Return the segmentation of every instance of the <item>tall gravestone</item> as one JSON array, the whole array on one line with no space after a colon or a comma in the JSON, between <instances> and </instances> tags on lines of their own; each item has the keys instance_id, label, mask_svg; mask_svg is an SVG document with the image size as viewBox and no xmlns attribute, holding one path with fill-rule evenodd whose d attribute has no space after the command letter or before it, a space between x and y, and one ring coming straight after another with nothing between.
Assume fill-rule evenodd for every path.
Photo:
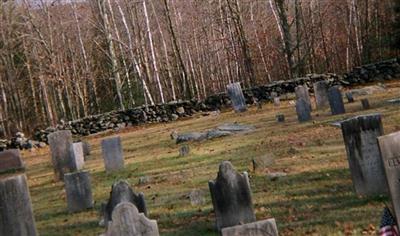
<instances>
[{"instance_id":1,"label":"tall gravestone","mask_svg":"<svg viewBox=\"0 0 400 236\"><path fill-rule=\"evenodd\" d=\"M370 109L370 104L368 99L363 99L361 100L362 108L365 110Z\"/></svg>"},{"instance_id":2,"label":"tall gravestone","mask_svg":"<svg viewBox=\"0 0 400 236\"><path fill-rule=\"evenodd\" d=\"M67 199L68 211L72 213L82 211L88 209L93 208L93 201L91 187L90 174L84 170L83 172L70 173L64 174L64 180Z\"/></svg>"},{"instance_id":3,"label":"tall gravestone","mask_svg":"<svg viewBox=\"0 0 400 236\"><path fill-rule=\"evenodd\" d=\"M370 114L372 115L358 116L341 122L341 126L352 178L356 193L360 195L371 196L387 193L388 190L381 156L379 150L377 138L383 134L383 129L380 114Z\"/></svg>"},{"instance_id":4,"label":"tall gravestone","mask_svg":"<svg viewBox=\"0 0 400 236\"><path fill-rule=\"evenodd\" d=\"M25 169L25 166L22 160L19 149L9 149L11 150L7 150L0 152L0 173L2 173L14 171L21 170Z\"/></svg>"},{"instance_id":5,"label":"tall gravestone","mask_svg":"<svg viewBox=\"0 0 400 236\"><path fill-rule=\"evenodd\" d=\"M308 104L310 112L312 109L312 108L310 96L308 91L308 87L305 85L300 85L295 88L296 100L296 101L300 101L298 100L302 99Z\"/></svg>"},{"instance_id":6,"label":"tall gravestone","mask_svg":"<svg viewBox=\"0 0 400 236\"><path fill-rule=\"evenodd\" d=\"M227 227L253 222L256 220L253 208L251 193L248 176L246 172L242 174L237 173L232 165L229 161L225 161L220 164L218 175L215 181L209 181L209 186L216 219L216 226L218 230Z\"/></svg>"},{"instance_id":7,"label":"tall gravestone","mask_svg":"<svg viewBox=\"0 0 400 236\"><path fill-rule=\"evenodd\" d=\"M0 235L9 236L33 236L37 235L29 191L25 174L0 179Z\"/></svg>"},{"instance_id":8,"label":"tall gravestone","mask_svg":"<svg viewBox=\"0 0 400 236\"><path fill-rule=\"evenodd\" d=\"M223 228L221 232L222 236L278 236L278 231L275 219L269 219L267 220L259 221L251 223L235 226L231 227Z\"/></svg>"},{"instance_id":9,"label":"tall gravestone","mask_svg":"<svg viewBox=\"0 0 400 236\"><path fill-rule=\"evenodd\" d=\"M345 113L345 109L343 99L342 94L338 86L334 86L328 89L328 95L330 107L332 115L343 114Z\"/></svg>"},{"instance_id":10,"label":"tall gravestone","mask_svg":"<svg viewBox=\"0 0 400 236\"><path fill-rule=\"evenodd\" d=\"M348 101L348 103L353 103L354 102L354 98L352 92L348 91L350 92L346 92L345 95Z\"/></svg>"},{"instance_id":11,"label":"tall gravestone","mask_svg":"<svg viewBox=\"0 0 400 236\"><path fill-rule=\"evenodd\" d=\"M71 151L73 160L75 163L76 169L79 170L83 169L84 165L84 155L83 146L82 142L77 142L79 143L73 143L72 147L71 145L72 150Z\"/></svg>"},{"instance_id":12,"label":"tall gravestone","mask_svg":"<svg viewBox=\"0 0 400 236\"><path fill-rule=\"evenodd\" d=\"M71 147L73 143L72 140L72 135L70 131L66 130L54 132L48 135L48 139L50 147L54 171L57 179L62 180L64 179L64 174L67 173L77 171L76 166L73 157Z\"/></svg>"},{"instance_id":13,"label":"tall gravestone","mask_svg":"<svg viewBox=\"0 0 400 236\"><path fill-rule=\"evenodd\" d=\"M227 84L227 88L228 94L232 103L233 109L234 107L235 112L245 112L247 109L246 101L245 100L240 83L238 82L236 83L232 83L228 85Z\"/></svg>"},{"instance_id":14,"label":"tall gravestone","mask_svg":"<svg viewBox=\"0 0 400 236\"><path fill-rule=\"evenodd\" d=\"M400 164L400 132L396 132L389 135L379 137L378 140L380 151L384 165L386 177L390 192L390 194L396 217L397 221L397 225L400 225Z\"/></svg>"},{"instance_id":15,"label":"tall gravestone","mask_svg":"<svg viewBox=\"0 0 400 236\"><path fill-rule=\"evenodd\" d=\"M319 81L313 84L313 85L316 102L316 105L317 109L321 109L325 108L329 106L328 89L329 87L327 81Z\"/></svg>"},{"instance_id":16,"label":"tall gravestone","mask_svg":"<svg viewBox=\"0 0 400 236\"><path fill-rule=\"evenodd\" d=\"M108 236L159 236L159 232L158 228L157 221L153 220L149 220L143 213L139 213L138 209L132 203L128 202L122 202L116 206L112 214L112 221L108 227L107 231L105 235Z\"/></svg>"},{"instance_id":17,"label":"tall gravestone","mask_svg":"<svg viewBox=\"0 0 400 236\"><path fill-rule=\"evenodd\" d=\"M117 171L124 168L124 161L122 148L121 141L120 137L114 137L106 139L105 139L101 141L103 160L104 158L105 168L108 173L109 172Z\"/></svg>"},{"instance_id":18,"label":"tall gravestone","mask_svg":"<svg viewBox=\"0 0 400 236\"><path fill-rule=\"evenodd\" d=\"M309 104L303 99L301 98L296 101L296 111L299 123L300 122L305 122L311 120L311 110Z\"/></svg>"}]
</instances>

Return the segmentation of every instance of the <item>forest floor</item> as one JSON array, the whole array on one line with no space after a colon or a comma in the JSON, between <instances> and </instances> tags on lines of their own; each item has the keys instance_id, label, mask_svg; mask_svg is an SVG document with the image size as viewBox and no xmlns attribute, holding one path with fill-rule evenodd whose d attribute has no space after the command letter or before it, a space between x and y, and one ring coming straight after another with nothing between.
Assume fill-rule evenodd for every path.
<instances>
[{"instance_id":1,"label":"forest floor","mask_svg":"<svg viewBox=\"0 0 400 236\"><path fill-rule=\"evenodd\" d=\"M92 152L85 165L85 169L90 171L95 208L81 213L69 214L66 207L66 198L63 183L54 180L50 154L48 148L23 152L37 227L40 235L72 235L98 235L106 230L98 225L100 204L108 199L112 183L120 179L126 179L136 192L144 192L147 203L149 218L157 220L161 235L218 235L214 229L215 219L208 187L208 181L216 178L219 163L224 160L230 160L239 172L249 171L255 213L258 220L274 217L277 222L280 235L376 235L384 205L389 201L387 197L363 198L355 195L353 188L344 145L340 128L332 126L332 122L357 115L378 112L382 114L385 134L400 130L400 105L387 105L386 100L400 97L400 82L387 84L387 91L368 96L371 106L370 110L362 110L360 101L361 97L357 97L355 103L346 104L347 113L343 115L331 116L328 109L313 112L313 121L305 123L298 123L294 107L284 100L279 108L266 103L261 111L252 106L247 113L236 114L231 110L224 111L218 116L203 116L199 114L195 117L170 123L139 126L125 129L118 132L108 132L86 138L92 144ZM200 131L213 128L221 124L233 122L254 125L257 129L252 132L190 144L191 154L185 157L179 157L179 147L169 136L174 129L179 132ZM105 174L100 145L101 138L119 134L122 138L125 161L125 169L115 174ZM194 189L202 190L205 197L205 205L193 206L187 196ZM274 181L266 177L269 172L286 172L287 176ZM254 172L252 166L252 158L264 162L264 167ZM286 123L276 123L275 116L278 112L286 115ZM147 184L139 185L139 179L142 175L151 178Z\"/></svg>"}]
</instances>

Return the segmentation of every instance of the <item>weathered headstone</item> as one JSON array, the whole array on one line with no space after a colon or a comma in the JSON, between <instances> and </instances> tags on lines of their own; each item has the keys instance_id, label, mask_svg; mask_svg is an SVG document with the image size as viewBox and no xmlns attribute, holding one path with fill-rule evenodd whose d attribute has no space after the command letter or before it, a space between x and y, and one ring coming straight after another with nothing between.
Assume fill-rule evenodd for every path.
<instances>
[{"instance_id":1,"label":"weathered headstone","mask_svg":"<svg viewBox=\"0 0 400 236\"><path fill-rule=\"evenodd\" d=\"M111 137L113 138L104 139L101 141L103 160L104 158L105 168L108 173L109 172L117 171L124 168L124 160L122 148L121 141L120 137Z\"/></svg>"},{"instance_id":2,"label":"weathered headstone","mask_svg":"<svg viewBox=\"0 0 400 236\"><path fill-rule=\"evenodd\" d=\"M371 196L387 193L388 190L381 156L379 150L377 138L383 134L383 129L380 114L370 114L372 115L358 116L341 122L341 126L352 178L356 193L360 195Z\"/></svg>"},{"instance_id":3,"label":"weathered headstone","mask_svg":"<svg viewBox=\"0 0 400 236\"><path fill-rule=\"evenodd\" d=\"M235 226L231 227L223 228L221 232L222 236L278 236L278 231L275 219L270 219L266 220Z\"/></svg>"},{"instance_id":4,"label":"weathered headstone","mask_svg":"<svg viewBox=\"0 0 400 236\"><path fill-rule=\"evenodd\" d=\"M90 155L91 153L91 147L90 143L86 141L82 141L83 153L85 157Z\"/></svg>"},{"instance_id":5,"label":"weathered headstone","mask_svg":"<svg viewBox=\"0 0 400 236\"><path fill-rule=\"evenodd\" d=\"M66 130L54 132L48 135L48 140L50 147L54 171L57 179L62 180L64 179L64 174L67 173L77 171L76 166L72 156L71 148L72 144L72 135L70 131Z\"/></svg>"},{"instance_id":6,"label":"weathered headstone","mask_svg":"<svg viewBox=\"0 0 400 236\"><path fill-rule=\"evenodd\" d=\"M279 107L280 105L280 98L278 97L274 97L274 106Z\"/></svg>"},{"instance_id":7,"label":"weathered headstone","mask_svg":"<svg viewBox=\"0 0 400 236\"><path fill-rule=\"evenodd\" d=\"M352 92L346 92L345 95L348 101L348 103L353 103L354 102L354 98Z\"/></svg>"},{"instance_id":8,"label":"weathered headstone","mask_svg":"<svg viewBox=\"0 0 400 236\"><path fill-rule=\"evenodd\" d=\"M228 85L227 84L227 88L228 94L231 100L233 108L234 108L235 112L245 112L247 109L246 101L245 100L240 83L238 82L236 83L232 83Z\"/></svg>"},{"instance_id":9,"label":"weathered headstone","mask_svg":"<svg viewBox=\"0 0 400 236\"><path fill-rule=\"evenodd\" d=\"M308 91L308 87L305 85L300 85L295 88L296 100L296 101L300 101L298 100L302 99L308 104L310 112L312 110L312 106L310 96Z\"/></svg>"},{"instance_id":10,"label":"weathered headstone","mask_svg":"<svg viewBox=\"0 0 400 236\"><path fill-rule=\"evenodd\" d=\"M0 180L0 235L5 236L33 236L37 235L29 191L27 183L26 177L23 173L23 175L18 175L5 178Z\"/></svg>"},{"instance_id":11,"label":"weathered headstone","mask_svg":"<svg viewBox=\"0 0 400 236\"><path fill-rule=\"evenodd\" d=\"M209 186L216 219L216 226L218 230L227 227L253 222L256 220L253 208L251 193L248 176L246 172L242 174L237 173L232 165L229 161L225 161L220 164L218 175L215 181L209 181Z\"/></svg>"},{"instance_id":12,"label":"weathered headstone","mask_svg":"<svg viewBox=\"0 0 400 236\"><path fill-rule=\"evenodd\" d=\"M204 195L203 191L198 189L193 189L189 194L189 198L192 206L196 206L203 205L205 202Z\"/></svg>"},{"instance_id":13,"label":"weathered headstone","mask_svg":"<svg viewBox=\"0 0 400 236\"><path fill-rule=\"evenodd\" d=\"M296 101L296 111L299 123L300 122L305 122L311 120L311 112L309 104L303 99L301 98Z\"/></svg>"},{"instance_id":14,"label":"weathered headstone","mask_svg":"<svg viewBox=\"0 0 400 236\"><path fill-rule=\"evenodd\" d=\"M67 201L68 211L72 213L82 211L88 209L93 208L93 200L92 196L91 185L90 174L85 171L81 171L83 172L67 173L64 175L64 179Z\"/></svg>"},{"instance_id":15,"label":"weathered headstone","mask_svg":"<svg viewBox=\"0 0 400 236\"><path fill-rule=\"evenodd\" d=\"M327 81L319 81L313 84L315 97L316 101L316 105L317 109L321 109L325 108L329 106L328 89L329 86L328 85Z\"/></svg>"},{"instance_id":16,"label":"weathered headstone","mask_svg":"<svg viewBox=\"0 0 400 236\"><path fill-rule=\"evenodd\" d=\"M400 225L400 183L400 132L396 132L388 135L379 137L378 140L381 155L384 165L386 176L387 182L389 187L391 199L393 204L396 217L397 221L397 225Z\"/></svg>"},{"instance_id":17,"label":"weathered headstone","mask_svg":"<svg viewBox=\"0 0 400 236\"><path fill-rule=\"evenodd\" d=\"M342 114L345 113L345 109L341 92L338 86L334 86L330 88L329 87L328 94L330 107L332 115Z\"/></svg>"},{"instance_id":18,"label":"weathered headstone","mask_svg":"<svg viewBox=\"0 0 400 236\"><path fill-rule=\"evenodd\" d=\"M83 169L84 165L84 155L83 146L82 142L78 142L80 143L73 143L72 147L71 145L72 151L72 157L75 163L76 169L79 170Z\"/></svg>"},{"instance_id":19,"label":"weathered headstone","mask_svg":"<svg viewBox=\"0 0 400 236\"><path fill-rule=\"evenodd\" d=\"M118 181L113 184L112 189L110 193L110 197L106 205L103 213L104 217L105 224L112 220L112 213L115 207L120 203L125 202L129 202L133 204L138 208L139 212L143 213L147 216L147 211L146 204L143 193L136 194L129 185L129 183L125 181Z\"/></svg>"},{"instance_id":20,"label":"weathered headstone","mask_svg":"<svg viewBox=\"0 0 400 236\"><path fill-rule=\"evenodd\" d=\"M184 145L180 147L179 150L179 155L180 157L184 157L188 155L189 155L190 151L190 149L188 145Z\"/></svg>"},{"instance_id":21,"label":"weathered headstone","mask_svg":"<svg viewBox=\"0 0 400 236\"><path fill-rule=\"evenodd\" d=\"M108 236L159 236L159 232L158 228L157 221L153 220L149 220L143 213L139 213L138 209L132 203L128 202L122 202L117 205L114 210L112 214L112 221L109 225L107 231L105 235Z\"/></svg>"},{"instance_id":22,"label":"weathered headstone","mask_svg":"<svg viewBox=\"0 0 400 236\"><path fill-rule=\"evenodd\" d=\"M370 107L369 100L367 99L363 99L361 100L362 108L365 110L370 109Z\"/></svg>"},{"instance_id":23,"label":"weathered headstone","mask_svg":"<svg viewBox=\"0 0 400 236\"><path fill-rule=\"evenodd\" d=\"M13 171L21 170L25 169L25 166L22 160L19 149L9 149L11 150L7 150L0 152L0 173L3 173Z\"/></svg>"},{"instance_id":24,"label":"weathered headstone","mask_svg":"<svg viewBox=\"0 0 400 236\"><path fill-rule=\"evenodd\" d=\"M284 122L285 121L285 117L284 114L277 114L276 117L277 122Z\"/></svg>"}]
</instances>

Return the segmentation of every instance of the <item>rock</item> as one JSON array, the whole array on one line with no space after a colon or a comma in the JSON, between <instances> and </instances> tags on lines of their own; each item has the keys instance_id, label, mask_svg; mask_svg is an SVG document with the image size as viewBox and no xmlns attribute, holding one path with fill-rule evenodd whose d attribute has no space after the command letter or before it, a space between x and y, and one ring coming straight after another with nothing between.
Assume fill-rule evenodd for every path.
<instances>
[{"instance_id":1,"label":"rock","mask_svg":"<svg viewBox=\"0 0 400 236\"><path fill-rule=\"evenodd\" d=\"M204 192L203 191L198 189L195 189L190 192L188 198L189 196L190 201L192 206L200 206L205 204Z\"/></svg>"},{"instance_id":2,"label":"rock","mask_svg":"<svg viewBox=\"0 0 400 236\"><path fill-rule=\"evenodd\" d=\"M282 177L288 176L287 175L287 174L283 172L272 172L274 173L269 173L267 174L267 178L272 181L275 181Z\"/></svg>"},{"instance_id":3,"label":"rock","mask_svg":"<svg viewBox=\"0 0 400 236\"><path fill-rule=\"evenodd\" d=\"M178 107L176 110L177 113L182 116L183 115L185 114L185 110L184 107L180 106L182 107Z\"/></svg>"},{"instance_id":4,"label":"rock","mask_svg":"<svg viewBox=\"0 0 400 236\"><path fill-rule=\"evenodd\" d=\"M223 131L216 129L214 129L207 132L207 139L212 139L216 138L223 137L227 136L232 135L232 132L227 131Z\"/></svg>"},{"instance_id":5,"label":"rock","mask_svg":"<svg viewBox=\"0 0 400 236\"><path fill-rule=\"evenodd\" d=\"M278 236L278 230L276 224L275 219L269 219L267 220L259 221L251 223L241 225L237 226L229 227L222 229L221 234L223 236Z\"/></svg>"},{"instance_id":6,"label":"rock","mask_svg":"<svg viewBox=\"0 0 400 236\"><path fill-rule=\"evenodd\" d=\"M175 129L173 132L171 132L170 136L171 140L176 140L178 137L178 133Z\"/></svg>"},{"instance_id":7,"label":"rock","mask_svg":"<svg viewBox=\"0 0 400 236\"><path fill-rule=\"evenodd\" d=\"M228 123L221 125L216 128L221 131L236 132L242 132L251 131L255 129L255 127L250 125L244 125L236 123Z\"/></svg>"},{"instance_id":8,"label":"rock","mask_svg":"<svg viewBox=\"0 0 400 236\"><path fill-rule=\"evenodd\" d=\"M193 132L191 133L179 134L177 138L176 137L176 142L177 144L185 142L194 141L201 141L206 139L207 138L207 134L205 133L197 132Z\"/></svg>"},{"instance_id":9,"label":"rock","mask_svg":"<svg viewBox=\"0 0 400 236\"><path fill-rule=\"evenodd\" d=\"M175 114L171 114L171 118L174 122L175 121L179 118L179 116Z\"/></svg>"},{"instance_id":10,"label":"rock","mask_svg":"<svg viewBox=\"0 0 400 236\"><path fill-rule=\"evenodd\" d=\"M378 85L373 85L375 86L369 86L359 89L355 89L351 90L351 92L353 95L354 96L361 96L372 95L372 94L385 92L387 90L383 87Z\"/></svg>"},{"instance_id":11,"label":"rock","mask_svg":"<svg viewBox=\"0 0 400 236\"><path fill-rule=\"evenodd\" d=\"M139 179L138 184L141 185L145 185L149 183L150 181L150 177L146 176L143 176L139 177Z\"/></svg>"}]
</instances>

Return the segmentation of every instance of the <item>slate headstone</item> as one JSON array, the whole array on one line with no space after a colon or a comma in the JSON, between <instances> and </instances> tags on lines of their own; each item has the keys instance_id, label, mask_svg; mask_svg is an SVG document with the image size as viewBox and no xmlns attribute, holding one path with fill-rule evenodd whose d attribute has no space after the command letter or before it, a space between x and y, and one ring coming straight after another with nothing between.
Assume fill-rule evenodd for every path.
<instances>
[{"instance_id":1,"label":"slate headstone","mask_svg":"<svg viewBox=\"0 0 400 236\"><path fill-rule=\"evenodd\" d=\"M7 150L0 152L0 173L10 172L11 171L24 170L25 166L21 157L19 149L9 149L11 150Z\"/></svg>"},{"instance_id":2,"label":"slate headstone","mask_svg":"<svg viewBox=\"0 0 400 236\"><path fill-rule=\"evenodd\" d=\"M64 175L64 179L67 201L68 210L70 213L79 212L88 209L93 208L93 200L91 186L90 174L86 171L81 171L83 172L68 173Z\"/></svg>"},{"instance_id":3,"label":"slate headstone","mask_svg":"<svg viewBox=\"0 0 400 236\"><path fill-rule=\"evenodd\" d=\"M253 208L250 186L248 176L246 172L242 174L237 173L232 165L229 161L225 161L220 164L218 175L215 181L209 181L209 186L216 219L216 226L218 230L227 227L253 222L256 220Z\"/></svg>"},{"instance_id":4,"label":"slate headstone","mask_svg":"<svg viewBox=\"0 0 400 236\"><path fill-rule=\"evenodd\" d=\"M77 170L75 163L73 159L73 155L71 151L72 141L72 133L68 130L64 130L62 131L57 131L52 133L48 135L48 140L50 147L54 171L57 179L62 180L64 179L64 174L66 173L73 172Z\"/></svg>"},{"instance_id":5,"label":"slate headstone","mask_svg":"<svg viewBox=\"0 0 400 236\"><path fill-rule=\"evenodd\" d=\"M222 236L278 236L278 231L275 219L270 219L266 220L235 226L231 227L223 228L221 232Z\"/></svg>"},{"instance_id":6,"label":"slate headstone","mask_svg":"<svg viewBox=\"0 0 400 236\"><path fill-rule=\"evenodd\" d=\"M305 122L311 120L311 112L309 104L303 99L301 98L296 101L296 111L299 123L300 122Z\"/></svg>"},{"instance_id":7,"label":"slate headstone","mask_svg":"<svg viewBox=\"0 0 400 236\"><path fill-rule=\"evenodd\" d=\"M317 109L323 109L329 106L328 89L329 87L327 81L319 81L313 84L315 97L316 101L316 105Z\"/></svg>"},{"instance_id":8,"label":"slate headstone","mask_svg":"<svg viewBox=\"0 0 400 236\"><path fill-rule=\"evenodd\" d=\"M190 151L190 149L188 145L182 145L179 149L179 155L180 157L184 157L188 155L189 155Z\"/></svg>"},{"instance_id":9,"label":"slate headstone","mask_svg":"<svg viewBox=\"0 0 400 236\"><path fill-rule=\"evenodd\" d=\"M384 165L386 176L387 181L389 188L392 202L397 221L397 225L400 225L400 200L399 202L400 196L400 132L396 132L388 135L379 137L378 140L381 155Z\"/></svg>"},{"instance_id":10,"label":"slate headstone","mask_svg":"<svg viewBox=\"0 0 400 236\"><path fill-rule=\"evenodd\" d=\"M354 187L357 194L367 196L372 196L382 194L386 194L388 189L385 177L384 169L379 150L377 138L378 137L383 135L383 129L380 114L370 114L372 115L358 116L341 122L341 126L348 159Z\"/></svg>"},{"instance_id":11,"label":"slate headstone","mask_svg":"<svg viewBox=\"0 0 400 236\"><path fill-rule=\"evenodd\" d=\"M36 236L37 234L34 217L31 204L31 200L26 177L24 174L0 179L0 235L9 236Z\"/></svg>"},{"instance_id":12,"label":"slate headstone","mask_svg":"<svg viewBox=\"0 0 400 236\"><path fill-rule=\"evenodd\" d=\"M81 144L82 142L83 153L85 157L90 155L91 153L91 147L90 143L86 141L82 141Z\"/></svg>"},{"instance_id":13,"label":"slate headstone","mask_svg":"<svg viewBox=\"0 0 400 236\"><path fill-rule=\"evenodd\" d=\"M353 93L351 92L346 92L345 95L348 101L348 103L353 103L354 101Z\"/></svg>"},{"instance_id":14,"label":"slate headstone","mask_svg":"<svg viewBox=\"0 0 400 236\"><path fill-rule=\"evenodd\" d=\"M101 142L103 159L104 159L105 168L107 172L112 172L120 170L124 168L124 160L122 148L121 141L120 137L114 137L110 138L104 139Z\"/></svg>"},{"instance_id":15,"label":"slate headstone","mask_svg":"<svg viewBox=\"0 0 400 236\"><path fill-rule=\"evenodd\" d=\"M108 236L159 236L159 232L158 228L157 221L153 220L149 220L143 213L139 213L138 209L132 203L128 202L122 202L117 205L114 210L112 214L112 221L109 225L107 231L105 235Z\"/></svg>"},{"instance_id":16,"label":"slate headstone","mask_svg":"<svg viewBox=\"0 0 400 236\"><path fill-rule=\"evenodd\" d=\"M243 94L241 86L239 82L235 83L232 83L228 85L227 84L227 88L228 94L231 100L233 108L234 108L235 112L245 112L247 109L246 101Z\"/></svg>"},{"instance_id":17,"label":"slate headstone","mask_svg":"<svg viewBox=\"0 0 400 236\"><path fill-rule=\"evenodd\" d=\"M277 114L276 117L277 122L281 122L280 123L285 121L285 117L284 114Z\"/></svg>"},{"instance_id":18,"label":"slate headstone","mask_svg":"<svg viewBox=\"0 0 400 236\"><path fill-rule=\"evenodd\" d=\"M363 99L361 100L362 108L365 110L370 109L370 107L369 100L367 99Z\"/></svg>"},{"instance_id":19,"label":"slate headstone","mask_svg":"<svg viewBox=\"0 0 400 236\"><path fill-rule=\"evenodd\" d=\"M345 108L344 106L342 94L338 86L334 86L330 88L329 87L328 94L330 107L332 115L344 114L345 112Z\"/></svg>"},{"instance_id":20,"label":"slate headstone","mask_svg":"<svg viewBox=\"0 0 400 236\"><path fill-rule=\"evenodd\" d=\"M300 85L295 88L296 100L296 102L300 100L301 99L305 101L308 104L310 112L312 109L312 108L310 96L308 91L308 87L305 85Z\"/></svg>"},{"instance_id":21,"label":"slate headstone","mask_svg":"<svg viewBox=\"0 0 400 236\"><path fill-rule=\"evenodd\" d=\"M72 151L72 157L75 163L76 169L79 170L83 169L84 165L84 155L83 146L82 142L78 142L80 143L73 143L72 147L71 145Z\"/></svg>"}]
</instances>

